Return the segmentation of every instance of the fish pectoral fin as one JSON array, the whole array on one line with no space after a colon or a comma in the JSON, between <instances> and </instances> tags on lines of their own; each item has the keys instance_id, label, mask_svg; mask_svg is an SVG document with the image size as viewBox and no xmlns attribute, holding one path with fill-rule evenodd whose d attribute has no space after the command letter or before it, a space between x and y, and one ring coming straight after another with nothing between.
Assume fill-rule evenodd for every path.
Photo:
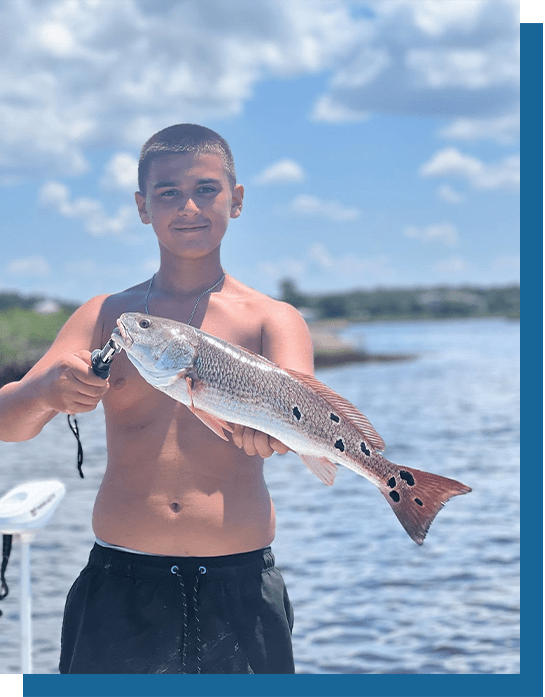
<instances>
[{"instance_id":1,"label":"fish pectoral fin","mask_svg":"<svg viewBox=\"0 0 545 697\"><path fill-rule=\"evenodd\" d=\"M309 455L305 455L297 453L304 463L312 473L319 477L326 485L330 486L334 483L337 472L337 465L326 458Z\"/></svg>"},{"instance_id":2,"label":"fish pectoral fin","mask_svg":"<svg viewBox=\"0 0 545 697\"><path fill-rule=\"evenodd\" d=\"M225 441L229 440L224 433L224 429L231 433L235 430L225 421L193 406L191 409L192 413L217 435Z\"/></svg>"}]
</instances>

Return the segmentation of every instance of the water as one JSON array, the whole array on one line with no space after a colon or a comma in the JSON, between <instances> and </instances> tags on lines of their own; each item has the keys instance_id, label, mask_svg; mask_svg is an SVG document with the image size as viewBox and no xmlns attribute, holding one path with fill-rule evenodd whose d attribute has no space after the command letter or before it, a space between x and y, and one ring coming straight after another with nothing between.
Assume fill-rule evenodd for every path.
<instances>
[{"instance_id":1,"label":"water","mask_svg":"<svg viewBox=\"0 0 545 697\"><path fill-rule=\"evenodd\" d=\"M368 416L387 444L385 455L392 461L458 479L474 489L469 495L453 498L437 516L422 548L411 542L380 493L368 481L341 467L334 487L325 487L293 453L268 460L265 473L277 508L278 528L273 549L295 607L294 647L298 674L414 673L453 674L519 673L519 324L504 319L368 324L350 327L345 335L373 352L414 353L420 356L414 361L353 365L319 371L318 378L357 405ZM56 477L64 482L68 490L51 523L40 533L32 546L34 672L57 673L62 613L67 590L85 563L93 540L90 519L94 498L104 470L104 419L100 409L79 418L85 456L83 481L76 472L76 443L62 415L56 418L32 442L0 445L0 494L27 479ZM0 605L0 673L19 672L19 545L15 543L7 575L11 594Z\"/></svg>"}]
</instances>

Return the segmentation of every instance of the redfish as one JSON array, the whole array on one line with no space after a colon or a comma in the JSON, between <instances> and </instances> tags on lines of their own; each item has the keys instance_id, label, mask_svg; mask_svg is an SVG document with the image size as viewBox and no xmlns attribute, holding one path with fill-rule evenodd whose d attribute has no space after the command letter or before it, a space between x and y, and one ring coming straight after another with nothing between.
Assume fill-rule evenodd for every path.
<instances>
[{"instance_id":1,"label":"redfish","mask_svg":"<svg viewBox=\"0 0 545 697\"><path fill-rule=\"evenodd\" d=\"M392 463L379 454L386 446L366 416L348 401L312 376L281 368L259 355L185 324L140 313L123 313L117 322L118 327L112 334L113 341L124 349L141 376L152 386L185 405L219 437L229 440L224 431L233 432L232 424L240 424L269 434L297 453L307 467L327 485L334 483L338 465L342 465L371 481L381 491L409 536L420 545L439 510L451 497L471 492L470 487L452 479Z\"/></svg>"}]
</instances>

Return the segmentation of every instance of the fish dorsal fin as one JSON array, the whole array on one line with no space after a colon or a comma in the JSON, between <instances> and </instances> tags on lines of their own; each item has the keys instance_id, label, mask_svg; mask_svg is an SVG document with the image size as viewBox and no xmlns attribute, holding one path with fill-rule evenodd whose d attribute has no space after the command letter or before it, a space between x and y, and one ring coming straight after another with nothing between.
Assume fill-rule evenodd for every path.
<instances>
[{"instance_id":1,"label":"fish dorsal fin","mask_svg":"<svg viewBox=\"0 0 545 697\"><path fill-rule=\"evenodd\" d=\"M359 411L354 405L312 376L289 369L283 369L290 375L314 390L327 402L338 415L350 421L372 447L378 450L384 450L385 446L384 441L374 428L366 416Z\"/></svg>"},{"instance_id":2,"label":"fish dorsal fin","mask_svg":"<svg viewBox=\"0 0 545 697\"><path fill-rule=\"evenodd\" d=\"M333 485L337 472L337 465L324 457L319 457L303 454L299 454L299 456L311 472L320 478L322 482L329 486Z\"/></svg>"}]
</instances>

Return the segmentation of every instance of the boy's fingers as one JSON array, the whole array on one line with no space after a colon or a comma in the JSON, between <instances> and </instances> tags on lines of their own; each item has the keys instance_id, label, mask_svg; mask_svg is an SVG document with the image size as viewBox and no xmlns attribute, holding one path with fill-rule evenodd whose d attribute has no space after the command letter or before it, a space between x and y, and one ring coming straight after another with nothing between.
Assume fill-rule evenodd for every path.
<instances>
[{"instance_id":1,"label":"boy's fingers","mask_svg":"<svg viewBox=\"0 0 545 697\"><path fill-rule=\"evenodd\" d=\"M245 426L242 435L242 446L245 452L248 456L252 456L257 454L257 450L254 443L255 430Z\"/></svg>"},{"instance_id":2,"label":"boy's fingers","mask_svg":"<svg viewBox=\"0 0 545 697\"><path fill-rule=\"evenodd\" d=\"M263 458L267 458L271 456L274 452L273 448L269 445L269 437L267 434L260 431L255 431L253 440L254 446L258 454Z\"/></svg>"},{"instance_id":3,"label":"boy's fingers","mask_svg":"<svg viewBox=\"0 0 545 697\"><path fill-rule=\"evenodd\" d=\"M269 443L272 449L279 454L283 455L287 453L291 449L276 439L270 436L269 439Z\"/></svg>"},{"instance_id":4,"label":"boy's fingers","mask_svg":"<svg viewBox=\"0 0 545 697\"><path fill-rule=\"evenodd\" d=\"M258 454L263 458L268 458L275 452L280 454L284 454L290 450L288 447L276 439L263 432L236 424L233 431L232 436L234 444L239 448L244 450L247 455L252 456Z\"/></svg>"},{"instance_id":5,"label":"boy's fingers","mask_svg":"<svg viewBox=\"0 0 545 697\"><path fill-rule=\"evenodd\" d=\"M242 434L244 427L238 424L234 424L234 429L232 433L232 438L234 443L238 448L242 448L243 443L242 442Z\"/></svg>"},{"instance_id":6,"label":"boy's fingers","mask_svg":"<svg viewBox=\"0 0 545 697\"><path fill-rule=\"evenodd\" d=\"M76 382L77 388L81 394L85 394L92 397L99 396L103 395L108 389L109 385L109 381L98 378L100 381L100 383L91 383L81 379L81 377L73 373L73 376Z\"/></svg>"},{"instance_id":7,"label":"boy's fingers","mask_svg":"<svg viewBox=\"0 0 545 697\"><path fill-rule=\"evenodd\" d=\"M75 377L87 385L102 386L105 381L94 373L92 369L91 352L82 350L77 352L74 354L77 360L77 362L74 368L76 372L74 372Z\"/></svg>"}]
</instances>

